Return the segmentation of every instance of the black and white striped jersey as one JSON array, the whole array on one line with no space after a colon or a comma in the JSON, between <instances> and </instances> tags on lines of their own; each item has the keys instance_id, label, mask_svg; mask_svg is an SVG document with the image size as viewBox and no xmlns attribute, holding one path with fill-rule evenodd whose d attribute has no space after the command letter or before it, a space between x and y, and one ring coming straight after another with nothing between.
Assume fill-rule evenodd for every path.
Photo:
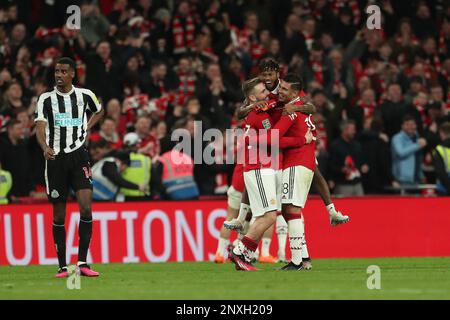
<instances>
[{"instance_id":1,"label":"black and white striped jersey","mask_svg":"<svg viewBox=\"0 0 450 320\"><path fill-rule=\"evenodd\" d=\"M46 132L46 142L50 148L54 150L55 154L65 153L69 153L77 149L83 145L85 141L87 133L87 112L88 108L92 113L97 113L101 111L101 105L93 92L87 89L74 87L67 93L59 92L55 87L53 91L42 93L38 100L35 117L35 121L47 121Z\"/></svg>"}]
</instances>

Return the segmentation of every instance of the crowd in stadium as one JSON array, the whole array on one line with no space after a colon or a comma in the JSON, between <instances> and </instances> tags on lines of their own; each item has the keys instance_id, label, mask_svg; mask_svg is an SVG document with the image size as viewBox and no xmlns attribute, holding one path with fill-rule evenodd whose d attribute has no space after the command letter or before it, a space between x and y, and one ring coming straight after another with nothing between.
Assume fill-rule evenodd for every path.
<instances>
[{"instance_id":1,"label":"crowd in stadium","mask_svg":"<svg viewBox=\"0 0 450 320\"><path fill-rule=\"evenodd\" d=\"M444 123L450 120L450 8L444 0L425 1L287 0L187 0L181 1L142 0L34 1L0 1L0 168L12 174L11 197L38 197L44 189L44 157L36 140L33 120L38 96L54 87L54 63L61 56L73 57L77 66L77 85L90 89L97 95L105 111L105 117L89 136L88 145L94 164L110 151L124 147L124 136L131 131L138 135L136 150L155 161L171 147L170 134L174 128L193 126L191 121L202 121L203 130L210 128L226 129L239 126L235 110L243 104L242 82L258 74L258 63L263 58L271 57L281 65L281 75L291 72L301 75L305 91L318 111L313 115L318 131L317 156L320 168L333 190L336 185L361 185L364 194L386 193L390 186L436 184L436 158L433 151L440 142L450 148L450 129ZM201 195L225 194L234 166L200 164L195 166L194 175ZM369 30L366 26L366 6L373 3L379 5L382 15L382 29ZM81 6L81 30L73 30L66 27L66 7L75 3ZM450 193L449 179L443 182ZM445 164L438 169L446 171Z\"/></svg>"}]
</instances>

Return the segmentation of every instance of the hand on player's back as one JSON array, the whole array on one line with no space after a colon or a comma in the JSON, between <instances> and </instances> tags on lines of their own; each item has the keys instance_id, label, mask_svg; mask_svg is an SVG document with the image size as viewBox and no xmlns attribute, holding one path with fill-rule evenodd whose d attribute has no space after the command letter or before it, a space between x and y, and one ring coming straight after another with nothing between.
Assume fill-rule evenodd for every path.
<instances>
[{"instance_id":1,"label":"hand on player's back","mask_svg":"<svg viewBox=\"0 0 450 320\"><path fill-rule=\"evenodd\" d=\"M55 153L53 149L47 146L44 151L44 156L45 160L54 160L55 158Z\"/></svg>"},{"instance_id":2,"label":"hand on player's back","mask_svg":"<svg viewBox=\"0 0 450 320\"><path fill-rule=\"evenodd\" d=\"M297 110L297 106L293 105L295 104L288 104L290 103L286 104L283 108L283 115L289 115L295 113Z\"/></svg>"},{"instance_id":3,"label":"hand on player's back","mask_svg":"<svg viewBox=\"0 0 450 320\"><path fill-rule=\"evenodd\" d=\"M314 137L310 129L309 128L305 135L306 144L307 144L311 143L314 139Z\"/></svg>"}]
</instances>

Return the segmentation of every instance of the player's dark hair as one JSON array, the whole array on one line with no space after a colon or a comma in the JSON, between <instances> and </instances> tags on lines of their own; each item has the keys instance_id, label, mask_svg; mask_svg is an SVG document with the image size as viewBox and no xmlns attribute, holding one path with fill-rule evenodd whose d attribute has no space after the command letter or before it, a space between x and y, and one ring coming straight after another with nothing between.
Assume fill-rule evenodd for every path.
<instances>
[{"instance_id":1,"label":"player's dark hair","mask_svg":"<svg viewBox=\"0 0 450 320\"><path fill-rule=\"evenodd\" d=\"M265 58L260 61L258 68L259 68L259 72L270 71L274 71L279 72L280 68L279 64L272 58Z\"/></svg>"},{"instance_id":2,"label":"player's dark hair","mask_svg":"<svg viewBox=\"0 0 450 320\"><path fill-rule=\"evenodd\" d=\"M288 73L282 80L288 83L289 83L294 90L299 91L303 89L303 82L301 78L297 75L293 73Z\"/></svg>"},{"instance_id":3,"label":"player's dark hair","mask_svg":"<svg viewBox=\"0 0 450 320\"><path fill-rule=\"evenodd\" d=\"M257 78L253 78L244 82L242 86L242 90L246 98L250 96L252 93L254 89L258 84L262 83L260 79L256 77Z\"/></svg>"},{"instance_id":4,"label":"player's dark hair","mask_svg":"<svg viewBox=\"0 0 450 320\"><path fill-rule=\"evenodd\" d=\"M72 70L76 70L76 64L74 60L68 57L62 57L57 60L57 64L62 64L69 65Z\"/></svg>"}]
</instances>

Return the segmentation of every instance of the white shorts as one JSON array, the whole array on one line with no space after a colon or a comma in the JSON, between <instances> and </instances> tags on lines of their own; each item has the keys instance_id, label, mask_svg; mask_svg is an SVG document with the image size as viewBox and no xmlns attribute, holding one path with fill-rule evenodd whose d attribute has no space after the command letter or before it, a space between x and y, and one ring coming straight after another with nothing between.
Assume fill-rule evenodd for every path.
<instances>
[{"instance_id":1,"label":"white shorts","mask_svg":"<svg viewBox=\"0 0 450 320\"><path fill-rule=\"evenodd\" d=\"M244 179L252 213L256 217L261 216L270 211L281 211L281 189L282 175L281 171L267 168L263 169L258 169L244 172Z\"/></svg>"},{"instance_id":2,"label":"white shorts","mask_svg":"<svg viewBox=\"0 0 450 320\"><path fill-rule=\"evenodd\" d=\"M228 189L227 193L228 199L228 206L233 209L238 210L240 209L240 205L242 200L242 192L237 191L233 186L230 186Z\"/></svg>"},{"instance_id":3,"label":"white shorts","mask_svg":"<svg viewBox=\"0 0 450 320\"><path fill-rule=\"evenodd\" d=\"M291 204L298 207L304 208L309 192L311 184L313 179L314 173L313 171L303 166L294 166L283 170L282 203L285 204Z\"/></svg>"}]
</instances>

